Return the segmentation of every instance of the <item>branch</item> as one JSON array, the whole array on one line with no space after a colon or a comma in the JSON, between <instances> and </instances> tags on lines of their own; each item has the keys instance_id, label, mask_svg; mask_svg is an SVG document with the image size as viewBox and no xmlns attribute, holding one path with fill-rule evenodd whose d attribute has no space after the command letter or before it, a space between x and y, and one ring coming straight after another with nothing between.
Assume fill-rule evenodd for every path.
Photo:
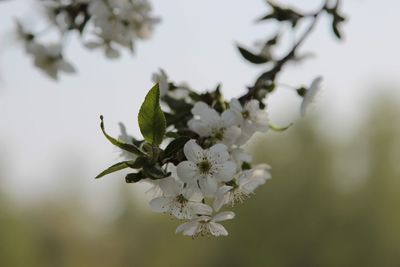
<instances>
[{"instance_id":1,"label":"branch","mask_svg":"<svg viewBox=\"0 0 400 267\"><path fill-rule=\"evenodd\" d=\"M239 100L242 104L247 101L255 97L258 90L262 88L263 84L266 82L272 82L275 80L276 76L282 69L286 64L286 63L295 58L296 53L298 49L307 38L310 34L316 25L319 17L323 11L327 8L325 4L319 11L312 15L309 16L313 18L313 20L310 25L307 29L295 44L291 50L281 59L277 61L273 68L265 72L259 76L253 86L248 88L248 92L239 98Z\"/></svg>"}]
</instances>

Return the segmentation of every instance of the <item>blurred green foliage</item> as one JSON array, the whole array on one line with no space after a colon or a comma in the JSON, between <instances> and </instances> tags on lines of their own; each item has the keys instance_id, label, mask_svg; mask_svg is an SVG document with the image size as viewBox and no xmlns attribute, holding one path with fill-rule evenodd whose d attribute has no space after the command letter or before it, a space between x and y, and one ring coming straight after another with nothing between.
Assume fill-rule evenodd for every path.
<instances>
[{"instance_id":1,"label":"blurred green foliage","mask_svg":"<svg viewBox=\"0 0 400 267\"><path fill-rule=\"evenodd\" d=\"M249 146L256 162L266 162L272 165L273 178L256 192L256 196L235 207L236 219L224 223L230 234L227 238L205 238L196 240L173 234L178 222L161 215L147 213L133 201L127 190L123 180L120 197L123 204L123 212L111 223L98 226L96 220L91 220L76 200L72 202L66 200L54 203L37 203L28 207L18 206L0 194L0 266L13 267L36 267L185 266L254 266L293 267L331 266L390 267L400 266L400 170L398 162L400 154L400 128L398 122L399 109L394 104L390 105L386 102L373 108L368 117L351 138L341 140L327 137L319 132L315 124L301 122L283 134L271 133L257 139Z\"/></svg>"}]
</instances>

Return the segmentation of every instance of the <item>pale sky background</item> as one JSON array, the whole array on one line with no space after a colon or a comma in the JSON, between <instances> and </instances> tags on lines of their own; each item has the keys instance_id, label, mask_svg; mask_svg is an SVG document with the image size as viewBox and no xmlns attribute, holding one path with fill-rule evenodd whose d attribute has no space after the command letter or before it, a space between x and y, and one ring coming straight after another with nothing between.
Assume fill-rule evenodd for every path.
<instances>
[{"instance_id":1,"label":"pale sky background","mask_svg":"<svg viewBox=\"0 0 400 267\"><path fill-rule=\"evenodd\" d=\"M135 56L125 54L122 59L110 62L99 52L85 51L75 37L69 40L65 55L79 70L77 75L62 75L59 82L54 82L33 67L30 60L17 43L12 41L13 18L22 18L35 24L33 1L13 0L0 4L0 167L6 191L22 200L63 194L54 185L62 185L66 187L85 188L88 198L97 204L98 198L108 198L113 191L109 189L123 183L123 175L111 177L96 182L93 178L96 174L118 160L118 151L104 139L99 127L99 115L104 114L108 131L116 136L118 132L118 121L124 122L131 133L140 137L136 120L140 104L151 85L151 74L159 68L164 68L173 81L185 81L198 90L213 89L217 83L222 82L225 95L229 98L242 94L246 85L251 84L262 69L247 63L239 55L234 45L236 42L252 48L255 41L271 36L275 31L274 25L266 23L254 24L254 19L266 13L267 9L263 0L242 1L222 0L189 1L185 0L153 0L154 13L162 18L151 39L137 44ZM312 51L316 57L302 64L288 67L280 78L282 82L295 85L307 84L318 75L324 76L323 92L311 113L321 113L322 126L327 134L342 135L361 119L365 110L365 104L374 94L371 89L378 85L393 89L394 96L400 97L396 89L400 83L400 33L398 29L400 22L400 0L343 0L343 10L350 18L343 28L345 42L337 42L330 30L329 19L324 17L312 36L303 47L303 51ZM293 92L285 89L269 98L269 109L272 119L279 123L287 123L297 119L299 100ZM317 0L284 1L306 10L318 7L322 1Z\"/></svg>"}]
</instances>

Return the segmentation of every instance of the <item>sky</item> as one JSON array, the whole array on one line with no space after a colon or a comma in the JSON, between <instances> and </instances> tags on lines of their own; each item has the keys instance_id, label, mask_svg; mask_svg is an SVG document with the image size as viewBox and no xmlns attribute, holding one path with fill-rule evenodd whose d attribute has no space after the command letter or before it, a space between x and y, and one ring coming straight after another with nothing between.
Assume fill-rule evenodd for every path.
<instances>
[{"instance_id":1,"label":"sky","mask_svg":"<svg viewBox=\"0 0 400 267\"><path fill-rule=\"evenodd\" d=\"M121 181L117 178L99 181L92 179L97 173L118 160L118 151L104 139L99 127L99 114L104 115L107 128L115 137L118 133L118 122L124 122L130 133L140 137L136 119L137 113L146 93L152 86L151 75L160 68L164 69L173 81L186 81L194 88L200 91L211 89L221 82L223 86L223 91L228 99L242 94L263 69L245 62L238 53L235 44L239 43L249 48L254 47L255 41L262 40L276 33L275 25L266 23L255 24L254 20L268 11L263 0L242 1L222 0L189 1L185 0L153 0L154 13L161 18L161 23L157 26L151 39L137 44L135 55L125 54L119 60L109 61L99 52L84 50L75 35L67 40L66 56L79 69L76 75L62 75L58 83L49 79L33 67L30 60L12 36L14 18L19 18L35 26L37 10L33 1L13 0L0 4L0 170L4 176L3 183L7 191L18 199L28 199L63 193L52 189L57 185L89 188L89 197L112 194L108 188L118 186ZM324 76L323 91L311 112L319 115L325 134L339 136L348 131L362 118L370 99L387 89L398 96L400 62L399 57L400 37L398 33L400 2L393 0L343 0L343 10L350 18L343 28L345 39L342 43L335 39L329 28L329 19L323 18L311 37L302 47L302 51L314 53L315 57L303 63L287 67L279 78L282 83L294 85L308 84L318 75ZM268 109L274 122L285 124L297 120L300 101L293 91L284 88L268 99ZM282 1L305 10L312 10L319 7L321 1L315 0L293 1Z\"/></svg>"}]
</instances>

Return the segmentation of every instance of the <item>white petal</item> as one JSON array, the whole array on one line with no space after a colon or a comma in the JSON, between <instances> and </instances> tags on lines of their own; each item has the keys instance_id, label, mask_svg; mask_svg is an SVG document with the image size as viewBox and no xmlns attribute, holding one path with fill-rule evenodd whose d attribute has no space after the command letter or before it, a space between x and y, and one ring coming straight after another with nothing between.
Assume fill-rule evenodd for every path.
<instances>
[{"instance_id":1,"label":"white petal","mask_svg":"<svg viewBox=\"0 0 400 267\"><path fill-rule=\"evenodd\" d=\"M202 137L206 137L211 135L212 131L212 130L209 125L204 122L204 121L197 119L192 119L188 121L188 125L189 129L200 135Z\"/></svg>"},{"instance_id":2,"label":"white petal","mask_svg":"<svg viewBox=\"0 0 400 267\"><path fill-rule=\"evenodd\" d=\"M311 87L307 90L302 102L300 110L302 116L304 116L307 110L307 109L314 99L317 94L320 90L320 86L322 81L322 77L317 77L312 83L310 86Z\"/></svg>"},{"instance_id":3,"label":"white petal","mask_svg":"<svg viewBox=\"0 0 400 267\"><path fill-rule=\"evenodd\" d=\"M208 155L207 156L209 161L217 163L222 163L228 160L229 158L229 154L225 145L220 143L211 147L207 152Z\"/></svg>"},{"instance_id":4,"label":"white petal","mask_svg":"<svg viewBox=\"0 0 400 267\"><path fill-rule=\"evenodd\" d=\"M183 187L183 183L181 181L177 181L174 177L169 177L160 180L159 185L165 197L166 196L174 197L178 195L179 195Z\"/></svg>"},{"instance_id":5,"label":"white petal","mask_svg":"<svg viewBox=\"0 0 400 267\"><path fill-rule=\"evenodd\" d=\"M226 212L222 212L215 215L212 220L215 222L223 221L232 219L236 216L235 215L233 212L229 211L224 211Z\"/></svg>"},{"instance_id":6,"label":"white petal","mask_svg":"<svg viewBox=\"0 0 400 267\"><path fill-rule=\"evenodd\" d=\"M241 133L241 129L240 128L236 126L232 126L232 127L227 128L224 133L223 143L228 146L230 146L236 143L236 140L240 137Z\"/></svg>"},{"instance_id":7,"label":"white petal","mask_svg":"<svg viewBox=\"0 0 400 267\"><path fill-rule=\"evenodd\" d=\"M232 180L233 177L236 171L236 165L234 162L228 161L227 162L217 165L216 168L218 169L214 175L214 176L217 180L226 182Z\"/></svg>"},{"instance_id":8,"label":"white petal","mask_svg":"<svg viewBox=\"0 0 400 267\"><path fill-rule=\"evenodd\" d=\"M195 163L194 163L190 161L184 161L180 163L179 163L177 167L177 174L180 179L184 182L188 183L192 183L196 181L198 174L198 169Z\"/></svg>"},{"instance_id":9,"label":"white petal","mask_svg":"<svg viewBox=\"0 0 400 267\"><path fill-rule=\"evenodd\" d=\"M171 198L159 197L158 198L152 199L149 204L152 211L155 212L160 213L167 212L170 208L170 204L172 200Z\"/></svg>"},{"instance_id":10,"label":"white petal","mask_svg":"<svg viewBox=\"0 0 400 267\"><path fill-rule=\"evenodd\" d=\"M199 229L199 222L197 221L192 221L181 224L177 227L176 232L177 233L183 232L183 234L188 236L192 236L198 233Z\"/></svg>"},{"instance_id":11,"label":"white petal","mask_svg":"<svg viewBox=\"0 0 400 267\"><path fill-rule=\"evenodd\" d=\"M196 163L201 162L204 155L203 150L199 145L198 145L194 139L190 139L184 146L184 148L183 150L186 157L189 161Z\"/></svg>"},{"instance_id":12,"label":"white petal","mask_svg":"<svg viewBox=\"0 0 400 267\"><path fill-rule=\"evenodd\" d=\"M255 132L252 126L251 125L243 124L241 128L241 136L237 139L236 144L240 146L244 144L252 137Z\"/></svg>"},{"instance_id":13,"label":"white petal","mask_svg":"<svg viewBox=\"0 0 400 267\"><path fill-rule=\"evenodd\" d=\"M238 99L233 98L232 100L231 98L230 105L230 109L232 109L240 113L244 111L243 110L242 106L238 100Z\"/></svg>"},{"instance_id":14,"label":"white petal","mask_svg":"<svg viewBox=\"0 0 400 267\"><path fill-rule=\"evenodd\" d=\"M200 189L205 196L214 196L216 193L218 188L218 184L216 180L211 177L204 177L206 178L201 178L199 181Z\"/></svg>"},{"instance_id":15,"label":"white petal","mask_svg":"<svg viewBox=\"0 0 400 267\"><path fill-rule=\"evenodd\" d=\"M222 225L211 221L211 222L208 223L208 227L211 234L215 236L227 236L228 234L227 230Z\"/></svg>"},{"instance_id":16,"label":"white petal","mask_svg":"<svg viewBox=\"0 0 400 267\"><path fill-rule=\"evenodd\" d=\"M188 204L189 208L193 211L194 214L203 215L211 215L213 211L211 207L205 204L197 202L189 202Z\"/></svg>"},{"instance_id":17,"label":"white petal","mask_svg":"<svg viewBox=\"0 0 400 267\"><path fill-rule=\"evenodd\" d=\"M233 187L224 185L226 186L224 186L220 187L217 192L216 196L213 203L213 207L215 211L219 211L223 205L227 204L229 202L230 192L229 192Z\"/></svg>"},{"instance_id":18,"label":"white petal","mask_svg":"<svg viewBox=\"0 0 400 267\"><path fill-rule=\"evenodd\" d=\"M225 127L234 126L234 125L238 125L241 123L242 119L242 118L241 114L229 109L225 111L224 111L221 116L222 119Z\"/></svg>"},{"instance_id":19,"label":"white petal","mask_svg":"<svg viewBox=\"0 0 400 267\"><path fill-rule=\"evenodd\" d=\"M221 121L221 120L220 116L217 111L209 107L206 103L202 102L197 102L194 106L191 111L193 115L200 117L200 119L211 126L217 126Z\"/></svg>"},{"instance_id":20,"label":"white petal","mask_svg":"<svg viewBox=\"0 0 400 267\"><path fill-rule=\"evenodd\" d=\"M239 163L246 162L251 162L252 158L252 156L244 151L242 148L234 148L236 149L232 149L231 152L232 158L237 162L241 162Z\"/></svg>"}]
</instances>

